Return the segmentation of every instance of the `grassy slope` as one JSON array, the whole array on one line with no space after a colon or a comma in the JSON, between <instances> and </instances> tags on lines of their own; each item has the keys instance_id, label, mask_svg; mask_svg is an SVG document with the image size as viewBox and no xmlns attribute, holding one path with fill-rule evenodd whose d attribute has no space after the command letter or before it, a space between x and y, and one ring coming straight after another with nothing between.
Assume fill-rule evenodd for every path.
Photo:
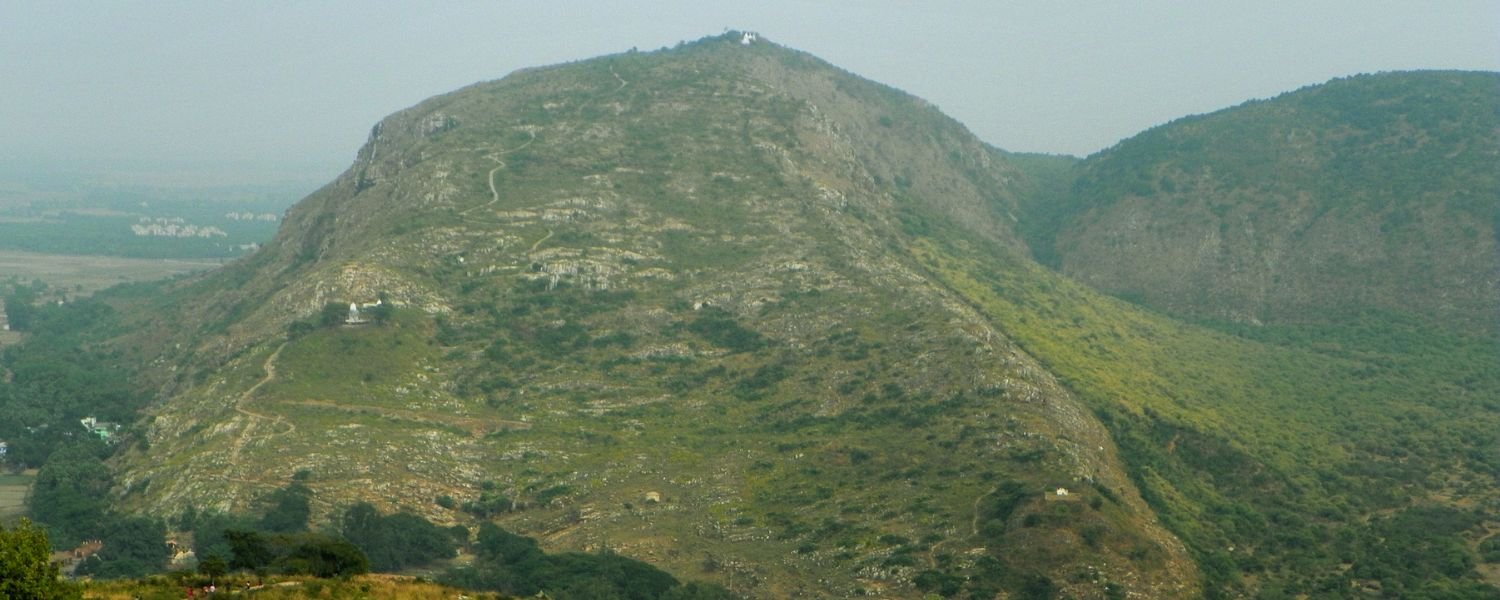
<instances>
[{"instance_id":1,"label":"grassy slope","mask_svg":"<svg viewBox=\"0 0 1500 600\"><path fill-rule=\"evenodd\" d=\"M1360 555L1357 541L1382 524L1370 518L1425 506L1476 508L1490 522L1497 520L1494 471L1500 460L1493 432L1500 428L1500 379L1491 367L1500 361L1500 351L1493 344L1412 327L1317 332L1285 330L1327 336L1323 345L1291 343L1292 333L1263 333L1264 342L1173 321L1100 294L1029 263L958 258L952 249L929 241L915 248L934 272L983 311L1090 403L1113 431L1144 494L1170 527L1194 548L1213 588L1228 590L1241 586L1300 591L1347 588L1347 562L1400 563L1396 558ZM1467 568L1457 577L1433 573L1390 574L1388 586L1405 577L1410 587L1472 584ZM1390 549L1416 557L1429 549Z\"/></svg>"},{"instance_id":2,"label":"grassy slope","mask_svg":"<svg viewBox=\"0 0 1500 600\"><path fill-rule=\"evenodd\" d=\"M758 580L784 596L814 578L839 591L869 585L911 594L906 578L925 569L952 576L1039 571L1109 552L1148 567L1161 558L1106 488L1080 489L1080 503L1043 503L1039 490L1074 481L1063 440L1048 438L1049 415L989 382L1018 375L978 348L979 323L954 318L929 297L899 293L908 282L879 249L914 234L945 241L914 244L922 263L1057 374L1110 424L1142 490L1168 524L1190 544L1218 588L1233 587L1240 574L1309 590L1341 577L1340 535L1359 541L1365 518L1396 512L1428 492L1485 499L1491 487L1494 380L1482 371L1493 350L1443 350L1421 360L1348 346L1318 350L1289 348L1170 321L1103 297L1028 262L1012 261L954 223L965 219L924 209L950 182L924 180L905 155L865 160L872 186L894 181L893 206L817 204L818 184L853 192L839 166L799 152L786 122L799 109L698 63L649 89L655 57L634 55L580 64L530 96L493 91L431 100L459 127L383 153L408 152L416 169L397 196L374 163L352 177L377 181L359 197L426 198L380 210L345 210L334 190L294 211L283 241L252 260L287 266L273 277L216 280L224 289L265 286L238 303L248 314L290 280L336 280L338 260L378 260L442 294L443 318L407 317L391 329L317 331L288 345L278 381L268 383L242 407L265 414L209 430L213 415L261 378L278 339L231 357L197 384L195 444L245 441L235 473L279 483L293 468L314 465L314 485L405 501L444 518L464 518L426 503L440 493L470 501L487 485L526 508L503 519L557 547L611 546L686 574L707 570L726 581ZM909 109L862 115L868 134L886 140L924 131ZM734 94L755 97L731 120L696 101ZM590 137L577 136L576 116L624 115ZM528 425L475 432L462 420L472 415ZM732 325L692 309L697 298L722 302ZM752 329L774 343L740 348L735 327ZM633 297L591 289L590 268ZM577 266L555 291L525 286ZM739 145L695 152L705 132ZM220 329L261 327L231 310ZM1007 480L1026 490L1014 506L1001 501ZM800 160L802 178L785 176L780 155ZM807 213L779 214L785 198L800 198ZM648 268L672 272L674 279L628 279ZM194 473L223 473L224 463L183 465ZM1033 165L1056 176L1067 158ZM758 143L789 150L786 155L752 150ZM652 110L675 113L654 127ZM850 245L826 254L829 239ZM685 227L654 230L670 218Z\"/></svg>"},{"instance_id":3,"label":"grassy slope","mask_svg":"<svg viewBox=\"0 0 1500 600\"><path fill-rule=\"evenodd\" d=\"M1096 287L1173 314L1250 323L1336 323L1354 320L1369 309L1402 313L1453 329L1495 331L1495 223L1500 217L1500 169L1500 103L1495 92L1500 73L1433 71L1368 75L1342 79L1209 114L1189 117L1143 132L1080 163L1075 184L1057 214L1026 229L1042 261Z\"/></svg>"},{"instance_id":4,"label":"grassy slope","mask_svg":"<svg viewBox=\"0 0 1500 600\"><path fill-rule=\"evenodd\" d=\"M183 294L182 305L206 315L205 348L244 332L260 341L234 353L194 355L197 376L180 377L181 398L157 413L152 449L128 455L136 503L167 515L188 503L241 503L306 467L321 498L399 503L441 520L470 519L433 501L446 494L462 505L491 492L517 501L502 522L555 548L614 548L685 576L708 577L778 596L866 591L913 596L915 575L1012 590L1031 577L1052 576L1058 587L1190 592L1191 566L1127 496L1123 475L1096 456L1103 430L1058 420L1074 403L970 313L953 309L949 295L913 279L894 230L949 226L973 238L998 227L983 194L1003 173L981 167L979 144L956 124L899 92L826 72L826 65L777 49L743 64L731 50L687 47L680 56L627 55L523 75L425 103L460 125L402 145L381 138L381 162L355 167L373 184L347 197L334 185L293 209L278 243ZM442 310L403 309L392 326L321 329L281 346L278 308L344 299L341 266L369 262L421 284ZM766 90L801 88L818 99L820 110ZM1076 486L1075 503L1044 503L1043 491ZM417 306L422 300L399 289L374 288ZM392 138L404 129L395 117L384 128ZM1074 484L1097 474L1104 485Z\"/></svg>"}]
</instances>

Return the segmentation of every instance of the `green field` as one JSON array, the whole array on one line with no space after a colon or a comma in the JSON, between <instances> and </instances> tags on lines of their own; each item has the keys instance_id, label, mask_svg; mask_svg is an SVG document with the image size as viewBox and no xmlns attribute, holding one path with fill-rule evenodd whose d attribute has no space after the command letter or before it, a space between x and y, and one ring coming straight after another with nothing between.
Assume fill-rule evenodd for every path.
<instances>
[{"instance_id":1,"label":"green field","mask_svg":"<svg viewBox=\"0 0 1500 600\"><path fill-rule=\"evenodd\" d=\"M13 516L19 514L23 511L25 498L35 476L24 475L0 474L0 518Z\"/></svg>"}]
</instances>

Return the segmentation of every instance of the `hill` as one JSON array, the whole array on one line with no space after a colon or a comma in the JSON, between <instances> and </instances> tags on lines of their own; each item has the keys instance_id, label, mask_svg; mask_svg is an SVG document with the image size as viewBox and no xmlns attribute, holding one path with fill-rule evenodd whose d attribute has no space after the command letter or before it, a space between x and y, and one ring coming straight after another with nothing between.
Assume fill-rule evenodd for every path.
<instances>
[{"instance_id":1,"label":"hill","mask_svg":"<svg viewBox=\"0 0 1500 600\"><path fill-rule=\"evenodd\" d=\"M1148 500L1196 552L1213 590L1289 594L1496 595L1494 587L1473 587L1475 558L1463 548L1491 544L1493 468L1500 451L1494 436L1500 348L1496 343L1496 230L1500 193L1500 74L1417 71L1352 77L1154 128L1069 167L1055 160L1028 168L1047 184L1026 203L1022 227L1037 258L1081 282L1150 309L1145 312L1100 299L1069 302L1073 281L1016 293L1014 281L1036 281L1016 274L962 280L1021 344L1085 398L1094 398ZM1425 549L1401 559L1395 546ZM1500 583L1487 565L1489 586Z\"/></svg>"},{"instance_id":2,"label":"hill","mask_svg":"<svg viewBox=\"0 0 1500 600\"><path fill-rule=\"evenodd\" d=\"M442 522L494 519L555 549L611 549L693 578L713 578L755 597L1017 593L1189 597L1197 595L1195 565L1177 539L1155 523L1096 417L971 304L928 273L912 244L924 238L1021 257L1026 247L1012 227L1026 175L920 99L852 76L800 52L732 34L654 53L630 53L523 72L428 100L377 124L352 169L290 210L275 239L246 261L118 304L132 333L117 344L160 366L144 373L161 391L137 443L118 459L123 504L163 516L198 507L239 510L301 470L322 499L404 505Z\"/></svg>"},{"instance_id":3,"label":"hill","mask_svg":"<svg viewBox=\"0 0 1500 600\"><path fill-rule=\"evenodd\" d=\"M349 171L290 210L275 239L253 255L208 275L110 291L94 302L42 310L41 325L94 319L100 326L16 349L0 401L28 416L87 401L57 363L81 356L127 368L157 394L113 457L115 505L153 515L250 508L291 478L313 490L322 517L360 499L448 523L497 522L556 551L609 550L661 566L682 579L712 579L750 597L1356 597L1495 597L1497 579L1500 350L1487 336L1454 330L1475 309L1391 311L1374 300L1397 294L1373 277L1368 294L1296 315L1220 313L1126 303L1068 277L1083 227L1146 194L1113 177L1158 160L1135 140L1090 159L1011 154L986 146L921 100L851 75L807 55L735 33L657 52L635 52L526 71L436 97L381 121ZM1421 186L1460 191L1480 168L1460 161ZM1368 210L1330 211L1320 231L1342 232ZM102 384L102 399L130 412L137 397ZM1322 180L1310 173L1288 196L1313 198ZM1448 143L1481 148L1487 132L1465 130ZM1162 238L1164 265L1182 244ZM29 426L10 425L30 453ZM1031 257L1055 258L1063 274L1040 266ZM1237 257L1260 247L1231 245L1223 253ZM1288 154L1267 139L1266 157ZM1224 169L1254 169L1226 156Z\"/></svg>"},{"instance_id":4,"label":"hill","mask_svg":"<svg viewBox=\"0 0 1500 600\"><path fill-rule=\"evenodd\" d=\"M1500 207L1500 73L1434 71L1364 75L1342 79L1206 115L1185 118L1144 132L1082 162L1075 183L1033 244L1063 272L1109 292L1161 310L1194 318L1252 324L1332 324L1374 315L1376 319L1408 318L1458 331L1495 333L1500 305L1500 262L1496 228Z\"/></svg>"}]
</instances>

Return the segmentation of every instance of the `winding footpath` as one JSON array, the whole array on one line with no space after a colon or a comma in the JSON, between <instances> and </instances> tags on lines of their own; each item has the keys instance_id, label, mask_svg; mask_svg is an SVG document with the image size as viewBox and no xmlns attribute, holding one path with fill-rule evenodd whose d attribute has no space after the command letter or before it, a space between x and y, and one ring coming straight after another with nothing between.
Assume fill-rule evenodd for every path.
<instances>
[{"instance_id":1,"label":"winding footpath","mask_svg":"<svg viewBox=\"0 0 1500 600\"><path fill-rule=\"evenodd\" d=\"M487 179L492 198L489 202L460 211L459 215L465 215L474 210L492 206L498 202L500 198L494 179L496 173L508 165L498 157L524 149L533 143L536 139L535 130L528 127L527 131L530 136L528 140L519 146L486 156L498 164L488 172Z\"/></svg>"},{"instance_id":2,"label":"winding footpath","mask_svg":"<svg viewBox=\"0 0 1500 600\"><path fill-rule=\"evenodd\" d=\"M252 411L245 407L260 388L276 379L275 363L288 342L283 342L267 358L263 365L264 377L242 393L233 407L236 412L250 417L249 422L233 442L230 449L229 463L233 465L238 464L241 452L261 421L268 421L284 424L287 428L283 431L270 434L271 436L290 434L296 430L296 425L279 415L273 417Z\"/></svg>"}]
</instances>

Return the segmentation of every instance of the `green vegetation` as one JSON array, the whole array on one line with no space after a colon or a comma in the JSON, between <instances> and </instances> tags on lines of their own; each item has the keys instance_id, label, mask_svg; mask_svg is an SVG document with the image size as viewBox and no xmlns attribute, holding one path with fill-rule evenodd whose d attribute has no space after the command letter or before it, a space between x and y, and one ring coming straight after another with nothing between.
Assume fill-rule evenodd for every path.
<instances>
[{"instance_id":1,"label":"green vegetation","mask_svg":"<svg viewBox=\"0 0 1500 600\"><path fill-rule=\"evenodd\" d=\"M1112 294L1198 324L1187 326L1120 306L1020 264L943 264L944 279L988 312L1084 399L1110 428L1144 496L1197 555L1213 594L1348 596L1364 590L1405 597L1491 597L1497 593L1474 572L1476 550L1463 540L1480 535L1497 519L1494 475L1500 463L1495 398L1500 397L1500 348L1495 345L1494 243L1500 180L1493 159L1500 123L1494 73L1420 72L1357 76L1157 127L1062 171L1060 161L1023 163L1038 182L1023 228L1035 257Z\"/></svg>"},{"instance_id":2,"label":"green vegetation","mask_svg":"<svg viewBox=\"0 0 1500 600\"><path fill-rule=\"evenodd\" d=\"M441 528L416 515L406 512L400 512L390 515L382 515L369 503L358 503L346 509L338 523L340 535L355 545L369 558L371 570L382 572L397 572L409 567L426 565L435 561L452 558L460 545L467 545L469 532L460 525L451 530Z\"/></svg>"},{"instance_id":3,"label":"green vegetation","mask_svg":"<svg viewBox=\"0 0 1500 600\"><path fill-rule=\"evenodd\" d=\"M1500 398L1500 378L1487 365L1500 364L1500 353L1492 344L1410 324L1372 319L1359 326L1312 328L1285 327L1254 330L1263 341L1231 336L1140 311L1022 262L1003 260L965 264L924 241L916 250L947 283L990 315L1094 408L1111 431L1145 499L1196 553L1213 596L1241 594L1244 578L1253 577L1279 593L1353 593L1368 579L1415 596L1440 593L1492 594L1471 570L1475 556L1460 540L1496 514L1457 509L1432 495L1464 502L1494 503L1493 473L1500 460L1495 398ZM1405 516L1389 520L1375 516L1392 512L1442 520L1426 529L1431 537L1413 538ZM1389 533L1401 543L1374 542ZM1319 341L1305 346L1302 335Z\"/></svg>"},{"instance_id":4,"label":"green vegetation","mask_svg":"<svg viewBox=\"0 0 1500 600\"><path fill-rule=\"evenodd\" d=\"M0 524L0 598L51 600L75 599L81 597L80 592L75 585L62 581L56 566L49 563L50 546L45 532L24 519L16 526L9 528Z\"/></svg>"},{"instance_id":5,"label":"green vegetation","mask_svg":"<svg viewBox=\"0 0 1500 600\"><path fill-rule=\"evenodd\" d=\"M657 53L635 53L519 73L431 100L384 121L352 171L291 210L277 239L246 260L193 280L115 291L98 303L19 310L32 339L5 356L16 378L0 394L26 418L8 429L25 464L45 464L36 484L59 536L160 536L161 524L120 519L101 498L157 516L190 504L245 508L246 515L186 509L172 526L193 533L200 571L179 578L440 568L479 526L474 565L447 571L444 580L513 594L589 598L720 598L724 588L678 581L700 576L760 596L1120 597L1344 597L1377 592L1406 597L1485 597L1495 515L1500 348L1462 327L1434 327L1423 308L1374 303L1308 304L1307 319L1258 318L1258 311L1196 314L1196 326L1111 299L1030 261L1027 250L1068 270L1087 243L1079 227L1134 222L1100 210L1190 211L1163 239L1231 239L1209 253L1265 265L1245 231L1276 232L1282 210L1382 235L1363 236L1394 256L1451 234L1481 251L1490 231L1466 218L1486 207L1454 191L1452 211L1428 214L1417 199L1355 198L1367 168L1350 164L1313 199L1249 179L1287 160L1336 160L1359 147L1306 155L1270 142L1300 136L1298 127L1245 143L1253 161L1216 182L1220 115L1180 123L1215 126L1180 138L1168 127L1086 161L995 152L923 102L770 44L740 45L732 34ZM1308 143L1316 149L1371 131L1381 144L1404 131L1393 119L1339 115L1350 127ZM1331 252L1355 267L1328 292L1344 296L1380 262L1369 254ZM124 425L114 447L73 425L86 411ZM135 417L143 399L113 386L129 380L161 393L148 424ZM1442 123L1421 125L1409 149L1431 162ZM390 300L367 324L346 324L348 301ZM76 390L53 380L98 367L112 376ZM138 562L87 566L96 573L124 573L161 560L144 552ZM1487 253L1446 249L1419 256L1418 266ZM1181 296L1197 302L1232 288L1213 283ZM1322 230L1294 228L1284 239L1315 240ZM465 525L446 530L403 508ZM1188 157L1152 166L1163 147ZM1259 135L1251 120L1223 131ZM1134 266L1185 264L1176 255ZM1316 177L1288 167L1288 182ZM1482 164L1461 152L1459 170Z\"/></svg>"},{"instance_id":6,"label":"green vegetation","mask_svg":"<svg viewBox=\"0 0 1500 600\"><path fill-rule=\"evenodd\" d=\"M110 514L104 518L97 538L107 550L91 556L77 566L75 574L98 578L133 578L159 572L169 557L169 550L165 542L165 527L160 521L142 517L119 517Z\"/></svg>"},{"instance_id":7,"label":"green vegetation","mask_svg":"<svg viewBox=\"0 0 1500 600\"><path fill-rule=\"evenodd\" d=\"M80 425L80 420L88 416L112 424L129 424L135 419L135 411L145 404L144 394L130 384L131 373L122 357L100 347L100 341L119 332L116 310L102 301L91 300L36 306L31 303L47 289L43 284L21 285L13 282L5 304L13 326L30 333L26 343L5 348L0 354L0 364L11 376L0 382L0 410L8 417L0 422L0 439L6 440L10 448L3 460L9 465L39 467L55 449L67 444L99 444L103 441ZM121 435L129 435L128 429L102 445L118 442ZM106 449L96 447L96 451L108 455Z\"/></svg>"},{"instance_id":8,"label":"green vegetation","mask_svg":"<svg viewBox=\"0 0 1500 600\"><path fill-rule=\"evenodd\" d=\"M265 533L256 531L228 530L223 533L230 546L232 557L227 564L228 569L250 571L259 573L270 572L286 575L309 575L322 578L345 577L368 572L368 560L360 550L350 542L335 537L312 533Z\"/></svg>"},{"instance_id":9,"label":"green vegetation","mask_svg":"<svg viewBox=\"0 0 1500 600\"><path fill-rule=\"evenodd\" d=\"M435 584L418 577L394 577L386 575L364 575L336 578L242 574L210 577L183 572L131 580L86 581L82 586L85 597L101 600L181 600L187 588L194 588L195 594L204 595L211 584L221 594L242 594L265 600L297 600L327 598L361 598L371 600L451 600L460 596L478 600L502 600L498 594L459 589Z\"/></svg>"},{"instance_id":10,"label":"green vegetation","mask_svg":"<svg viewBox=\"0 0 1500 600\"><path fill-rule=\"evenodd\" d=\"M535 540L511 533L489 523L480 526L474 566L452 570L441 579L445 583L473 589L486 589L527 597L545 593L546 597L562 600L589 600L599 598L618 598L622 600L726 600L735 597L722 587L699 583L683 585L670 575L645 563L610 553L594 554L571 553L545 554L537 546Z\"/></svg>"},{"instance_id":11,"label":"green vegetation","mask_svg":"<svg viewBox=\"0 0 1500 600\"><path fill-rule=\"evenodd\" d=\"M35 478L29 475L0 473L0 521L21 513L25 510L25 499Z\"/></svg>"},{"instance_id":12,"label":"green vegetation","mask_svg":"<svg viewBox=\"0 0 1500 600\"><path fill-rule=\"evenodd\" d=\"M1500 173L1495 168L1494 148L1500 145L1500 73L1431 71L1354 76L1206 115L1184 118L1142 133L1084 161L1070 174L1077 179L1066 194L1047 193L1026 232L1038 258L1107 292L1186 318L1254 323L1327 325L1353 321L1372 309L1456 331L1497 333L1495 315L1500 305L1492 285L1497 264L1495 225L1500 219Z\"/></svg>"}]
</instances>

